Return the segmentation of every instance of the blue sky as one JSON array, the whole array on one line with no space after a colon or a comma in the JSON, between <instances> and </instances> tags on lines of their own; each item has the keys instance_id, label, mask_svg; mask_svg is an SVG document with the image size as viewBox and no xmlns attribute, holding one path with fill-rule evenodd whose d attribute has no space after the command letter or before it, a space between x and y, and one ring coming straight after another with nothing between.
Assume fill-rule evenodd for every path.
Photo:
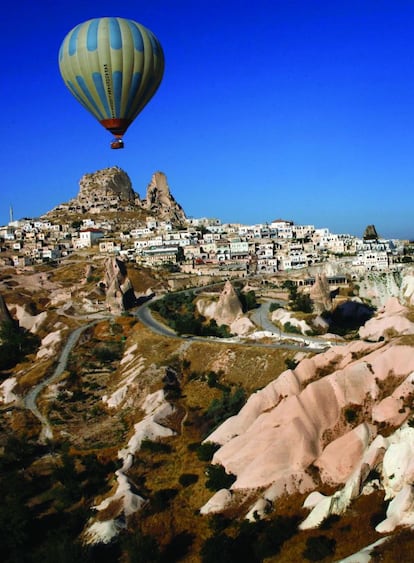
<instances>
[{"instance_id":1,"label":"blue sky","mask_svg":"<svg viewBox=\"0 0 414 563\"><path fill-rule=\"evenodd\" d=\"M3 86L0 91L3 137L1 153L0 225L7 223L11 204L16 218L37 216L77 195L82 175L117 164L129 174L135 191L142 197L154 171L166 173L171 192L190 217L218 217L224 222L258 223L282 218L361 236L366 225L374 223L381 236L414 239L414 4L411 0L228 0L76 1L62 3L50 0L8 2L3 9L3 27L0 39L3 62ZM163 46L166 62L164 78L158 92L126 133L124 150L113 151L108 147L112 136L72 98L60 77L56 55L67 32L81 21L100 16L119 16L134 19L153 31Z\"/></svg>"}]
</instances>

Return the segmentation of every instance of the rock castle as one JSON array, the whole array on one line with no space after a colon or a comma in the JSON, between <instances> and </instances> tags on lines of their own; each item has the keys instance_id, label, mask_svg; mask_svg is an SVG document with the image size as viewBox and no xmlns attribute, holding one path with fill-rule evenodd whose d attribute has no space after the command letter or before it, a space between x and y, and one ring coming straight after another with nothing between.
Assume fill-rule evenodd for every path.
<instances>
[{"instance_id":1,"label":"rock castle","mask_svg":"<svg viewBox=\"0 0 414 563\"><path fill-rule=\"evenodd\" d=\"M78 195L66 203L63 203L56 207L47 215L63 212L75 214L83 213L94 214L101 214L107 212L115 212L119 215L121 213L143 211L150 215L156 216L160 220L168 221L176 225L185 222L186 216L182 206L172 197L165 173L159 171L154 173L147 187L145 199L141 199L139 194L135 192L128 174L120 168L116 166L83 175L79 182L80 189Z\"/></svg>"}]
</instances>

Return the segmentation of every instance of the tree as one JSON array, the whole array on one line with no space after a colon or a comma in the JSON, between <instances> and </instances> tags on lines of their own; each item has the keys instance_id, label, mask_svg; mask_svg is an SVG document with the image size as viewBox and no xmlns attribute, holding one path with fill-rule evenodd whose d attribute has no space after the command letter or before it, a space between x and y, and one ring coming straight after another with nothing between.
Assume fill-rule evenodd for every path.
<instances>
[{"instance_id":1,"label":"tree","mask_svg":"<svg viewBox=\"0 0 414 563\"><path fill-rule=\"evenodd\" d=\"M209 538L205 541L201 550L201 559L203 563L227 563L234 561L233 556L233 540L227 534L219 534Z\"/></svg>"},{"instance_id":2,"label":"tree","mask_svg":"<svg viewBox=\"0 0 414 563\"><path fill-rule=\"evenodd\" d=\"M336 545L336 540L323 535L307 538L306 544L306 548L303 553L303 555L307 560L312 561L319 561L326 558L326 557L331 556L335 553Z\"/></svg>"},{"instance_id":3,"label":"tree","mask_svg":"<svg viewBox=\"0 0 414 563\"><path fill-rule=\"evenodd\" d=\"M241 291L237 291L237 294L239 299L242 306L242 309L244 313L250 310L254 309L258 307L258 304L255 292L251 290L245 293Z\"/></svg>"},{"instance_id":4,"label":"tree","mask_svg":"<svg viewBox=\"0 0 414 563\"><path fill-rule=\"evenodd\" d=\"M313 306L312 301L309 295L307 294L302 293L298 293L295 300L293 302L291 306L294 311L301 311L307 313L311 313L313 309Z\"/></svg>"},{"instance_id":5,"label":"tree","mask_svg":"<svg viewBox=\"0 0 414 563\"><path fill-rule=\"evenodd\" d=\"M0 369L9 369L13 367L27 355L35 350L39 344L39 338L20 328L18 324L13 321L5 321L0 326Z\"/></svg>"},{"instance_id":6,"label":"tree","mask_svg":"<svg viewBox=\"0 0 414 563\"><path fill-rule=\"evenodd\" d=\"M283 281L282 287L288 290L289 294L289 307L294 311L301 311L307 313L311 313L313 309L312 301L309 295L302 293L298 292L298 288L294 282L290 280Z\"/></svg>"},{"instance_id":7,"label":"tree","mask_svg":"<svg viewBox=\"0 0 414 563\"><path fill-rule=\"evenodd\" d=\"M124 536L122 544L128 556L128 563L155 563L161 560L159 547L156 540L153 536L144 534L139 530L132 534Z\"/></svg>"},{"instance_id":8,"label":"tree","mask_svg":"<svg viewBox=\"0 0 414 563\"><path fill-rule=\"evenodd\" d=\"M206 486L209 490L216 491L225 488L229 488L233 484L236 479L236 476L230 473L226 473L225 469L223 466L216 464L209 464L206 470L207 477Z\"/></svg>"},{"instance_id":9,"label":"tree","mask_svg":"<svg viewBox=\"0 0 414 563\"><path fill-rule=\"evenodd\" d=\"M83 224L82 220L75 220L71 223L71 227L75 230L78 231L82 225Z\"/></svg>"},{"instance_id":10,"label":"tree","mask_svg":"<svg viewBox=\"0 0 414 563\"><path fill-rule=\"evenodd\" d=\"M0 554L3 561L27 561L25 553L27 549L27 543L29 539L30 521L30 512L26 505L25 493L27 488L24 478L17 474L8 474L7 486L5 482L1 484L0 490L2 494L2 501L0 509L0 524L1 528L0 543Z\"/></svg>"},{"instance_id":11,"label":"tree","mask_svg":"<svg viewBox=\"0 0 414 563\"><path fill-rule=\"evenodd\" d=\"M206 442L196 446L196 450L197 456L200 461L210 461L212 458L214 454L220 447L220 445L215 443L210 442Z\"/></svg>"},{"instance_id":12,"label":"tree","mask_svg":"<svg viewBox=\"0 0 414 563\"><path fill-rule=\"evenodd\" d=\"M212 428L215 428L225 420L230 417L238 413L246 401L246 393L242 387L238 387L232 392L227 388L223 389L222 395L220 399L214 398L211 402L207 410L206 415L207 419L211 422Z\"/></svg>"}]
</instances>

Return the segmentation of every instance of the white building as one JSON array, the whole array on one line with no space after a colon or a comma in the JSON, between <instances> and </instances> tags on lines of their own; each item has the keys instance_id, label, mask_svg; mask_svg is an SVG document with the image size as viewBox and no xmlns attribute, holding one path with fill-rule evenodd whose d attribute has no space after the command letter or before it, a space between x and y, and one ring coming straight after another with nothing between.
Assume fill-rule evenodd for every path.
<instances>
[{"instance_id":1,"label":"white building","mask_svg":"<svg viewBox=\"0 0 414 563\"><path fill-rule=\"evenodd\" d=\"M249 245L248 241L238 239L234 239L230 241L230 254L232 258L245 258L248 256L249 252Z\"/></svg>"},{"instance_id":2,"label":"white building","mask_svg":"<svg viewBox=\"0 0 414 563\"><path fill-rule=\"evenodd\" d=\"M270 227L271 229L275 229L277 233L277 237L287 239L293 238L293 222L280 220L276 220L271 222Z\"/></svg>"},{"instance_id":3,"label":"white building","mask_svg":"<svg viewBox=\"0 0 414 563\"><path fill-rule=\"evenodd\" d=\"M387 252L381 251L367 251L365 252L359 252L357 258L353 262L353 266L361 266L367 271L383 271L388 269L389 265L389 261Z\"/></svg>"},{"instance_id":4,"label":"white building","mask_svg":"<svg viewBox=\"0 0 414 563\"><path fill-rule=\"evenodd\" d=\"M104 232L98 229L89 228L91 229L86 229L79 231L79 238L74 240L74 247L78 249L91 247L93 245L98 243L99 239L104 236Z\"/></svg>"}]
</instances>

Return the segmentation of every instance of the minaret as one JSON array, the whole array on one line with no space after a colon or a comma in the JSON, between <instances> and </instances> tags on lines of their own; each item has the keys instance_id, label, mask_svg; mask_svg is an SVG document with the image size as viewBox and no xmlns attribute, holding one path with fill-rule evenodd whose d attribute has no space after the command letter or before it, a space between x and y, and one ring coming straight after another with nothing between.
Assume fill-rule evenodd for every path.
<instances>
[{"instance_id":1,"label":"minaret","mask_svg":"<svg viewBox=\"0 0 414 563\"><path fill-rule=\"evenodd\" d=\"M10 205L9 212L9 220L11 224L13 221L13 210L12 205Z\"/></svg>"}]
</instances>

